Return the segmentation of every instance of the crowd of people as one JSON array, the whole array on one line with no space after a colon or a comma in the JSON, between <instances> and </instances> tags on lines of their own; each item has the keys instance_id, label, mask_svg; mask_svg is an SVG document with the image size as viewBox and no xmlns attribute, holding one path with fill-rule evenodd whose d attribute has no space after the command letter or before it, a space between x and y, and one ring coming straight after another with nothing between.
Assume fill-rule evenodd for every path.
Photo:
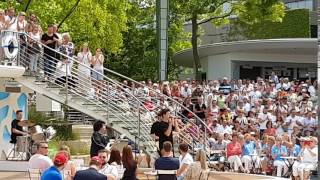
<instances>
[{"instance_id":1,"label":"crowd of people","mask_svg":"<svg viewBox=\"0 0 320 180\"><path fill-rule=\"evenodd\" d=\"M289 163L293 163L291 175L296 179L305 179L310 176L310 172L316 170L318 152L317 145L318 110L317 81L309 79L301 80L291 80L286 77L279 78L273 71L271 76L265 79L258 76L256 80L242 79L230 80L226 77L218 80L204 81L178 81L153 83L150 79L139 84L125 81L122 82L123 87L114 92L112 96L125 97L125 93L129 93L139 97L144 97L145 108L157 115L159 120L153 124L151 131L154 140L159 141L159 157L155 163L155 169L177 169L177 179L187 179L195 175L189 172L203 172L191 170L199 168L205 171L208 165L219 171L229 170L247 173L257 173L281 176L288 176ZM74 62L67 59L75 56L75 47L69 33L59 33L57 25L49 25L46 34L42 29L35 14L31 14L26 18L26 14L22 12L17 15L12 7L5 10L0 10L0 30L9 30L27 33L29 38L21 36L22 48L30 58L28 69L31 74L37 74L40 56L44 56L44 70L45 80L50 80L54 77L57 83L65 81L66 76L72 76L71 71ZM118 152L107 152L102 149L93 149L95 155L91 157L90 169L82 171L75 171L70 159L68 148L64 148L54 157L53 161L46 157L48 146L44 143L40 143L37 147L37 153L30 158L30 167L42 169L43 173L43 179L51 179L48 177L62 177L60 171L70 168L70 176L74 179L85 179L89 176L104 179L118 179L119 172L124 167L123 179L133 179L138 164L133 160L130 145L124 148L122 154ZM76 57L78 61L77 69L82 75L77 77L77 81L85 82L92 79L96 87L96 93L103 84L103 68L104 58L100 48L96 49L95 56L91 53L87 44L83 44ZM179 140L180 159L175 159L173 147L175 134L186 136ZM198 151L194 163L189 151L197 148L191 147L193 139L197 139L197 147ZM182 104L186 109L177 109L171 99L173 99ZM79 83L80 89L87 92L86 87L80 87L85 83ZM208 162L216 162L207 164L206 154L210 154ZM52 50L56 50L67 56L63 56ZM47 46L43 47L37 42L41 42ZM98 170L99 171L106 175L98 174ZM106 156L111 153L107 161ZM193 116L190 112L194 113L197 117ZM87 67L92 67L92 71Z\"/></svg>"},{"instance_id":2,"label":"crowd of people","mask_svg":"<svg viewBox=\"0 0 320 180\"><path fill-rule=\"evenodd\" d=\"M183 110L175 116L171 115L176 110L164 96L157 98L152 103L148 102L148 107L161 107L162 109L158 115L159 121L154 123L150 133L159 143L159 149L163 151L165 140L174 145L174 131L178 130L179 134L189 135L193 138L203 139L205 132L208 138L208 147L203 146L197 147L210 153L209 166L218 171L228 170L245 173L266 174L287 177L291 175L296 179L305 179L310 176L310 171L316 171L318 159L317 144L318 128L317 115L318 103L316 80L311 81L311 79L290 81L286 78L279 78L274 72L267 80L259 77L255 80L230 80L226 78L200 83L196 81L185 81L165 82L158 84L150 81L144 82L151 92L141 88L140 91L148 97L152 97L161 94L171 97L182 103L189 111ZM190 111L194 113L205 122L205 126L198 122L196 118L190 116ZM191 143L182 139L187 145ZM198 124L195 128L193 124ZM287 171L292 168L292 172Z\"/></svg>"}]
</instances>

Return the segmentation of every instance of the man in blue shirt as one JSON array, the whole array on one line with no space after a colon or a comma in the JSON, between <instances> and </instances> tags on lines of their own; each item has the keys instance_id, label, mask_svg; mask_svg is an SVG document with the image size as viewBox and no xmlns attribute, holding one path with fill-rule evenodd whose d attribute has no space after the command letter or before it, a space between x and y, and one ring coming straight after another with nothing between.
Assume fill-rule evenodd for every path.
<instances>
[{"instance_id":1,"label":"man in blue shirt","mask_svg":"<svg viewBox=\"0 0 320 180\"><path fill-rule=\"evenodd\" d=\"M54 162L53 160L54 165L50 167L50 168L43 172L42 177L41 175L41 180L63 180L62 176L63 175L59 172L63 170L68 160L68 159L65 153L61 152L57 154L56 155L54 158Z\"/></svg>"},{"instance_id":2,"label":"man in blue shirt","mask_svg":"<svg viewBox=\"0 0 320 180\"><path fill-rule=\"evenodd\" d=\"M252 140L254 139L250 134L246 134L245 137L245 143L243 144L242 151L242 157L241 159L245 166L244 167L246 173L250 173L251 165L254 164L255 166L255 168L259 168L260 163L260 159L257 155L256 149L257 147L255 146L257 146L255 141ZM252 168L253 170L253 167Z\"/></svg>"},{"instance_id":3,"label":"man in blue shirt","mask_svg":"<svg viewBox=\"0 0 320 180\"><path fill-rule=\"evenodd\" d=\"M277 136L275 146L274 144L271 150L271 154L274 160L274 166L277 167L277 176L280 177L281 177L282 171L283 168L284 170L283 174L286 174L288 170L288 168L285 162L281 157L289 156L288 155L288 154L286 146L282 145L282 141L281 137L278 137Z\"/></svg>"},{"instance_id":4,"label":"man in blue shirt","mask_svg":"<svg viewBox=\"0 0 320 180\"><path fill-rule=\"evenodd\" d=\"M163 143L163 151L162 157L158 158L155 162L155 169L158 170L178 170L179 168L179 159L173 157L172 149L172 145L171 142L167 141ZM176 176L174 175L159 175L159 180L171 180L176 179Z\"/></svg>"}]
</instances>

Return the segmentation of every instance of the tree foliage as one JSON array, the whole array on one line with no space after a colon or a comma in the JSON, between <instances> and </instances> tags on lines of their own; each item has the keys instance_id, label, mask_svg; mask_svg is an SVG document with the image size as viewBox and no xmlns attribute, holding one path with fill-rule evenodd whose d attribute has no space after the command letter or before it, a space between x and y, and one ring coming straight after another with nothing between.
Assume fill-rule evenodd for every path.
<instances>
[{"instance_id":1,"label":"tree foliage","mask_svg":"<svg viewBox=\"0 0 320 180\"><path fill-rule=\"evenodd\" d=\"M263 39L286 38L310 38L309 9L297 9L293 10L286 11L286 14L282 21L283 22L273 22L266 20L254 24L250 24L237 20L231 23L232 27L229 34L231 40L235 39L235 40L239 37L239 33L244 39Z\"/></svg>"},{"instance_id":2,"label":"tree foliage","mask_svg":"<svg viewBox=\"0 0 320 180\"><path fill-rule=\"evenodd\" d=\"M170 6L171 7L175 7L174 15L180 18L185 20L185 22L191 22L192 26L192 34L191 39L194 62L194 71L197 79L201 79L201 75L199 71L201 67L200 60L197 47L198 47L198 38L200 35L200 30L199 26L204 23L211 22L217 26L224 24L230 23L230 17L237 18L241 21L250 24L254 24L262 21L263 20L269 20L275 22L281 21L284 14L284 6L282 0L241 0L237 1L231 0L172 0Z\"/></svg>"}]
</instances>

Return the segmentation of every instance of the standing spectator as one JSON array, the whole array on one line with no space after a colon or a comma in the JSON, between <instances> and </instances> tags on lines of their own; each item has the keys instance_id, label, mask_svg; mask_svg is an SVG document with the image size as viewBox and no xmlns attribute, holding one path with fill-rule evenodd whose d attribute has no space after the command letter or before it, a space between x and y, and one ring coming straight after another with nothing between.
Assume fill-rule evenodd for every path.
<instances>
[{"instance_id":1,"label":"standing spectator","mask_svg":"<svg viewBox=\"0 0 320 180\"><path fill-rule=\"evenodd\" d=\"M229 94L231 91L231 87L228 81L228 78L226 77L224 77L222 82L219 87L219 91L223 91L224 94Z\"/></svg>"},{"instance_id":2,"label":"standing spectator","mask_svg":"<svg viewBox=\"0 0 320 180\"><path fill-rule=\"evenodd\" d=\"M91 63L92 55L90 51L87 43L84 43L82 47L80 52L77 54L78 62L79 62L78 67L78 71L79 89L81 93L86 94L87 94L88 91L87 86L91 84L90 81L90 77L91 73L90 69Z\"/></svg>"},{"instance_id":3,"label":"standing spectator","mask_svg":"<svg viewBox=\"0 0 320 180\"><path fill-rule=\"evenodd\" d=\"M48 144L44 143L39 143L35 145L37 145L37 149L36 154L33 155L29 160L29 168L32 169L40 169L41 173L42 172L47 169L54 164L52 163L51 159L48 156Z\"/></svg>"},{"instance_id":4,"label":"standing spectator","mask_svg":"<svg viewBox=\"0 0 320 180\"><path fill-rule=\"evenodd\" d=\"M5 30L6 29L8 24L5 17L5 11L2 9L0 9L0 30Z\"/></svg>"},{"instance_id":5,"label":"standing spectator","mask_svg":"<svg viewBox=\"0 0 320 180\"><path fill-rule=\"evenodd\" d=\"M125 169L122 180L137 180L136 174L137 172L137 163L133 158L132 150L130 146L126 146L123 148L122 155L122 162Z\"/></svg>"},{"instance_id":6,"label":"standing spectator","mask_svg":"<svg viewBox=\"0 0 320 180\"><path fill-rule=\"evenodd\" d=\"M92 74L92 78L94 82L93 82L96 89L96 94L99 95L100 93L103 79L104 67L103 68L104 60L104 54L103 56L101 48L97 48L96 50L96 54L93 56L91 61L93 68Z\"/></svg>"},{"instance_id":7,"label":"standing spectator","mask_svg":"<svg viewBox=\"0 0 320 180\"><path fill-rule=\"evenodd\" d=\"M73 45L71 37L69 33L63 33L62 36L62 43L59 47L59 52L60 52L71 58L73 57L74 53L74 43Z\"/></svg>"},{"instance_id":8,"label":"standing spectator","mask_svg":"<svg viewBox=\"0 0 320 180\"><path fill-rule=\"evenodd\" d=\"M280 158L283 157L288 156L288 154L286 146L282 145L282 141L281 137L276 137L276 141L275 146L274 144L271 150L271 153L274 160L274 166L277 167L277 176L280 177L281 177L282 173L282 169L284 170L283 174L286 174L288 170L288 168L286 164L283 159Z\"/></svg>"},{"instance_id":9,"label":"standing spectator","mask_svg":"<svg viewBox=\"0 0 320 180\"><path fill-rule=\"evenodd\" d=\"M34 25L32 30L29 34L30 38L28 40L29 45L28 46L28 53L30 58L30 62L29 67L31 75L36 75L38 62L40 56L41 50L42 47L40 43L41 39L41 35L42 36L39 31L39 27L38 25Z\"/></svg>"},{"instance_id":10,"label":"standing spectator","mask_svg":"<svg viewBox=\"0 0 320 180\"><path fill-rule=\"evenodd\" d=\"M53 25L49 25L48 28L47 33L43 34L41 39L42 43L46 45L44 48L44 66L45 80L49 80L49 77L51 77L55 71L56 67L56 65L58 61L55 57L55 51L57 44L58 40L58 36L55 34L54 33L53 29Z\"/></svg>"},{"instance_id":11,"label":"standing spectator","mask_svg":"<svg viewBox=\"0 0 320 180\"><path fill-rule=\"evenodd\" d=\"M13 31L17 31L17 18L15 16L15 9L13 7L9 7L7 10L7 16L5 16L5 20L7 23L7 30Z\"/></svg>"},{"instance_id":12,"label":"standing spectator","mask_svg":"<svg viewBox=\"0 0 320 180\"><path fill-rule=\"evenodd\" d=\"M91 140L90 156L93 157L98 155L98 151L105 148L109 141L107 136L106 135L106 126L104 121L98 120L98 121L94 123L93 128L94 131L92 135Z\"/></svg>"},{"instance_id":13,"label":"standing spectator","mask_svg":"<svg viewBox=\"0 0 320 180\"><path fill-rule=\"evenodd\" d=\"M234 133L232 136L232 142L227 145L227 149L226 156L227 154L227 159L229 163L234 165L233 169L237 172L240 169L243 173L244 171L240 157L241 157L242 152L241 145L238 141L238 135Z\"/></svg>"},{"instance_id":14,"label":"standing spectator","mask_svg":"<svg viewBox=\"0 0 320 180\"><path fill-rule=\"evenodd\" d=\"M27 22L25 19L26 14L24 12L20 12L18 17L17 24L17 31L22 33L26 32Z\"/></svg>"},{"instance_id":15,"label":"standing spectator","mask_svg":"<svg viewBox=\"0 0 320 180\"><path fill-rule=\"evenodd\" d=\"M68 160L67 155L66 157L65 153L59 152L61 153L56 154L54 158L53 163L54 165L50 167L50 168L43 172L43 174L41 176L41 180L63 180L61 172L64 168Z\"/></svg>"},{"instance_id":16,"label":"standing spectator","mask_svg":"<svg viewBox=\"0 0 320 180\"><path fill-rule=\"evenodd\" d=\"M59 150L59 152L64 153L66 156L68 160L63 170L64 174L64 180L72 180L74 178L76 171L76 167L75 163L71 160L70 149L68 146L64 145L62 145Z\"/></svg>"},{"instance_id":17,"label":"standing spectator","mask_svg":"<svg viewBox=\"0 0 320 180\"><path fill-rule=\"evenodd\" d=\"M191 164L192 162L193 164L193 159L189 152L188 153L189 148L187 144L180 144L178 149L181 155L179 157L180 166L178 171L177 174L177 179L179 180L183 180L186 173L188 171Z\"/></svg>"},{"instance_id":18,"label":"standing spectator","mask_svg":"<svg viewBox=\"0 0 320 180\"><path fill-rule=\"evenodd\" d=\"M269 80L273 81L275 84L278 84L279 82L278 76L275 74L276 73L272 71L270 77L269 75Z\"/></svg>"},{"instance_id":19,"label":"standing spectator","mask_svg":"<svg viewBox=\"0 0 320 180\"><path fill-rule=\"evenodd\" d=\"M110 177L107 176L98 172L102 167L103 161L97 156L93 156L95 157L92 157L89 164L89 168L85 170L81 170L76 172L76 174L74 178L74 180L115 180L114 178L110 176Z\"/></svg>"},{"instance_id":20,"label":"standing spectator","mask_svg":"<svg viewBox=\"0 0 320 180\"><path fill-rule=\"evenodd\" d=\"M159 157L155 162L155 169L158 170L175 170L179 169L179 161L178 159L173 157L172 150L172 146L171 142L167 141L163 143L163 152L162 157ZM172 175L159 175L159 180L172 180L176 177L172 178Z\"/></svg>"}]
</instances>

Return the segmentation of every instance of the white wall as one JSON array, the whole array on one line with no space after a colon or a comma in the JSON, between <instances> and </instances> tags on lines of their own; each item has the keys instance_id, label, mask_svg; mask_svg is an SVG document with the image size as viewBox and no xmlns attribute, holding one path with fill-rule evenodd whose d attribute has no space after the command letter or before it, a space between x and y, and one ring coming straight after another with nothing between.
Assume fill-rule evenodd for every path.
<instances>
[{"instance_id":1,"label":"white wall","mask_svg":"<svg viewBox=\"0 0 320 180\"><path fill-rule=\"evenodd\" d=\"M201 58L201 62L203 71L207 73L207 79L209 80L221 78L225 76L229 78L233 78L233 73L237 74L238 72L234 69L235 67L231 61L244 61L249 62L247 61L264 62L271 62L275 63L277 62L300 63L312 63L316 64L317 60L316 55L292 55L288 54L260 53L247 53L235 52L233 53L221 54L209 56L207 57Z\"/></svg>"},{"instance_id":2,"label":"white wall","mask_svg":"<svg viewBox=\"0 0 320 180\"><path fill-rule=\"evenodd\" d=\"M316 63L316 54L314 55L299 55L281 54L277 54L269 53L271 54L265 53L242 53L236 52L234 53L230 53L229 56L232 59L230 60L254 61L273 62L281 62L300 63Z\"/></svg>"},{"instance_id":3,"label":"white wall","mask_svg":"<svg viewBox=\"0 0 320 180\"><path fill-rule=\"evenodd\" d=\"M211 80L220 78L225 77L231 78L232 76L232 70L231 61L229 55L230 54L221 54L217 55L211 56L208 57L207 74L207 80Z\"/></svg>"}]
</instances>

